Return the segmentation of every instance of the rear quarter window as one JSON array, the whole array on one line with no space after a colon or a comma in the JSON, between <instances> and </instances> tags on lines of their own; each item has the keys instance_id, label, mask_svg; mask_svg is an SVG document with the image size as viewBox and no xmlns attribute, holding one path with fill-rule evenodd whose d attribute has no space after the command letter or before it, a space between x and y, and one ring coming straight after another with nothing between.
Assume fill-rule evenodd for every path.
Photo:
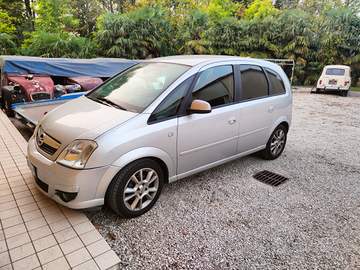
<instances>
[{"instance_id":1,"label":"rear quarter window","mask_svg":"<svg viewBox=\"0 0 360 270\"><path fill-rule=\"evenodd\" d=\"M281 94L285 93L285 86L283 81L280 75L276 72L268 68L265 68L267 72L271 85L273 90L273 94Z\"/></svg>"}]
</instances>

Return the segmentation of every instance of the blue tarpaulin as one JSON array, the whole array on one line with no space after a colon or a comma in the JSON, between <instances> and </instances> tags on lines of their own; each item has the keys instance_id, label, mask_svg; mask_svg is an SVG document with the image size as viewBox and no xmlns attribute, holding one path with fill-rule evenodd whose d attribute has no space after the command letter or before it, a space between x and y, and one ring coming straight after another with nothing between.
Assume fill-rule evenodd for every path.
<instances>
[{"instance_id":1,"label":"blue tarpaulin","mask_svg":"<svg viewBox=\"0 0 360 270\"><path fill-rule=\"evenodd\" d=\"M0 65L2 73L20 73L43 74L52 76L69 77L79 77L83 76L96 77L110 77L125 69L134 65L141 61L134 60L130 60L119 58L105 58L83 59L55 58L27 57L29 56L0 56Z\"/></svg>"}]
</instances>

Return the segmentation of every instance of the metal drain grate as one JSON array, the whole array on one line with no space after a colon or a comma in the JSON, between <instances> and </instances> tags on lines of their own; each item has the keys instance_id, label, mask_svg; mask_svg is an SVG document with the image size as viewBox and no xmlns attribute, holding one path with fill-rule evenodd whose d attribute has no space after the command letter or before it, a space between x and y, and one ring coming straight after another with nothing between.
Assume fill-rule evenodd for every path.
<instances>
[{"instance_id":1,"label":"metal drain grate","mask_svg":"<svg viewBox=\"0 0 360 270\"><path fill-rule=\"evenodd\" d=\"M268 184L272 186L278 186L288 180L288 178L282 176L266 170L257 173L253 175L253 178L262 182Z\"/></svg>"}]
</instances>

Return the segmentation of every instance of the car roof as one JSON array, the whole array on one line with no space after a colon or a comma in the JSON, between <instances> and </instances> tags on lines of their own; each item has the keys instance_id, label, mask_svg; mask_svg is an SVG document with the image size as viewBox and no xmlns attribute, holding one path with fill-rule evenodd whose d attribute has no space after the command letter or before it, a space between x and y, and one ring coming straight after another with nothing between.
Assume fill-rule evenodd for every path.
<instances>
[{"instance_id":1,"label":"car roof","mask_svg":"<svg viewBox=\"0 0 360 270\"><path fill-rule=\"evenodd\" d=\"M327 65L329 66L325 66L324 69L335 68L350 69L350 67L345 65Z\"/></svg>"},{"instance_id":2,"label":"car roof","mask_svg":"<svg viewBox=\"0 0 360 270\"><path fill-rule=\"evenodd\" d=\"M208 63L220 61L225 60L247 61L258 62L258 63L264 61L259 59L254 59L247 57L228 56L226 55L178 55L176 56L170 56L150 59L145 61L155 62L172 63L173 63L191 66L195 66L204 63Z\"/></svg>"}]
</instances>

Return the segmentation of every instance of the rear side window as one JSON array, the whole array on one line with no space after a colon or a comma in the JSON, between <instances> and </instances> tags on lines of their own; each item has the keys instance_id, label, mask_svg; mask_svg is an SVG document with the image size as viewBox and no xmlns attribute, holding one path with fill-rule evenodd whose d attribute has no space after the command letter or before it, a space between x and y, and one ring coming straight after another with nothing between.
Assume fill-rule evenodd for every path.
<instances>
[{"instance_id":1,"label":"rear side window","mask_svg":"<svg viewBox=\"0 0 360 270\"><path fill-rule=\"evenodd\" d=\"M269 87L268 82L265 75L263 71L259 66L251 65L241 65L240 68L241 72L242 90L242 100L257 98L267 96L269 95Z\"/></svg>"},{"instance_id":2,"label":"rear side window","mask_svg":"<svg viewBox=\"0 0 360 270\"><path fill-rule=\"evenodd\" d=\"M331 69L327 69L326 74L327 75L332 75L343 76L345 74L345 70L343 69L329 68Z\"/></svg>"},{"instance_id":3,"label":"rear side window","mask_svg":"<svg viewBox=\"0 0 360 270\"><path fill-rule=\"evenodd\" d=\"M234 81L233 68L230 64L229 66L221 66L210 68L202 72L196 82L195 86L193 90L192 100L198 99L203 100L209 102L212 107L214 107L234 102Z\"/></svg>"},{"instance_id":4,"label":"rear side window","mask_svg":"<svg viewBox=\"0 0 360 270\"><path fill-rule=\"evenodd\" d=\"M267 72L270 82L272 86L273 92L273 94L280 94L285 93L285 88L284 83L282 79L279 74L272 70L268 68L265 68Z\"/></svg>"}]
</instances>

